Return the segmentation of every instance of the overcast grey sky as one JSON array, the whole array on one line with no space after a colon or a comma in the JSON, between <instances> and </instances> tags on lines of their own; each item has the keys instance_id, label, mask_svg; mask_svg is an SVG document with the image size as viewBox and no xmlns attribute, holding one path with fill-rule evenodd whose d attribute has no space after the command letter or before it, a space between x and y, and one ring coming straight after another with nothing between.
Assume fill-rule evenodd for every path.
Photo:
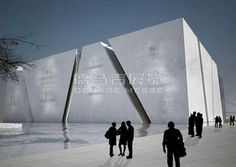
<instances>
[{"instance_id":1,"label":"overcast grey sky","mask_svg":"<svg viewBox=\"0 0 236 167\"><path fill-rule=\"evenodd\" d=\"M228 110L236 112L236 74L236 0L0 0L0 36L12 36L22 34L26 35L31 33L35 34L32 39L43 45L47 45L47 47L43 47L39 50L25 47L19 51L23 54L33 59L37 59L68 50L76 48L80 48L85 45L100 41L106 41L106 39L119 35L182 17L185 19L218 65L220 72L224 79L225 93Z\"/></svg>"}]
</instances>

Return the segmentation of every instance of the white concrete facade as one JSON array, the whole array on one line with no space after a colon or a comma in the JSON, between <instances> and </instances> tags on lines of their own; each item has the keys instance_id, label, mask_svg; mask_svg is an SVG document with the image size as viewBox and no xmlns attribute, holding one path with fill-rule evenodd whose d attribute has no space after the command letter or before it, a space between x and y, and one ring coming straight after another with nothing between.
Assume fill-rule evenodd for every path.
<instances>
[{"instance_id":1,"label":"white concrete facade","mask_svg":"<svg viewBox=\"0 0 236 167\"><path fill-rule=\"evenodd\" d=\"M133 122L141 122L140 117L139 117L135 107L132 102L122 83L124 80L124 75L119 75L115 68L116 64L111 61L113 55L109 55L104 47L99 42L94 44L88 45L82 48L81 55L78 65L77 77L75 77L74 89L72 97L72 101L70 109L69 117L68 121L71 122L98 122L98 123L125 120L129 119Z\"/></svg>"},{"instance_id":2,"label":"white concrete facade","mask_svg":"<svg viewBox=\"0 0 236 167\"><path fill-rule=\"evenodd\" d=\"M23 73L18 74L21 76L20 81L20 83L17 83L12 81L8 81L7 83L6 92L5 111L8 111L4 113L4 121L7 122L32 122L33 118L32 117L31 109L28 96L25 80L23 76Z\"/></svg>"},{"instance_id":3,"label":"white concrete facade","mask_svg":"<svg viewBox=\"0 0 236 167\"><path fill-rule=\"evenodd\" d=\"M109 44L100 43L100 42L89 45L83 47L81 52L77 56L77 50L70 51L39 60L35 61L37 68L29 72L24 72L26 87L25 91L21 88L22 96L28 97L28 102L20 100L19 106L29 106L27 110L17 106L18 113L25 112L32 113L32 122L61 122L62 120L72 122L120 122L127 119L137 123L165 123L171 120L177 123L187 123L189 115L194 111L202 113L204 122L213 122L215 115L223 117L218 72L217 66L209 54L183 18L168 22L119 36L109 39ZM7 106L1 111L5 111L4 121L24 121L29 120L15 114L10 115L12 106L9 102ZM11 93L5 96L8 98L17 91L19 86L14 86L9 84ZM75 56L78 62L75 65ZM132 93L126 93L132 89ZM82 80L86 84L81 84ZM115 80L116 84L112 84Z\"/></svg>"},{"instance_id":4,"label":"white concrete facade","mask_svg":"<svg viewBox=\"0 0 236 167\"><path fill-rule=\"evenodd\" d=\"M203 76L204 78L205 94L207 107L208 119L209 123L212 123L214 121L214 117L215 117L213 113L213 82L212 78L213 76L212 59L202 44L200 42L200 47L202 63Z\"/></svg>"},{"instance_id":5,"label":"white concrete facade","mask_svg":"<svg viewBox=\"0 0 236 167\"><path fill-rule=\"evenodd\" d=\"M35 61L36 68L30 71L26 71L25 75L28 94L32 112L34 122L61 122L64 113L70 82L71 77L76 54L78 50L73 50L66 52Z\"/></svg>"},{"instance_id":6,"label":"white concrete facade","mask_svg":"<svg viewBox=\"0 0 236 167\"><path fill-rule=\"evenodd\" d=\"M202 78L203 78L202 74L201 65L200 54L198 40L196 36L192 31L185 21L183 21L184 36L185 48L186 71L187 77L188 98L189 111L190 113L194 111L199 112L203 114L203 118L206 122L206 117L207 113L206 112L205 103L204 98L205 100L204 93L203 82Z\"/></svg>"},{"instance_id":7,"label":"white concrete facade","mask_svg":"<svg viewBox=\"0 0 236 167\"><path fill-rule=\"evenodd\" d=\"M66 52L31 62L37 67L29 70L25 70L24 72L19 72L21 77L19 84L14 82L9 81L7 82L5 103L5 107L3 108L4 114L4 122L61 122L64 112L68 94L68 89L70 84L70 80L72 73L73 65L75 61L75 57L77 53L77 49Z\"/></svg>"},{"instance_id":8,"label":"white concrete facade","mask_svg":"<svg viewBox=\"0 0 236 167\"><path fill-rule=\"evenodd\" d=\"M174 122L185 123L188 117L188 104L187 87L185 57L183 27L182 20L179 19L137 31L109 39L109 42L125 72L129 76L133 74L137 76L137 78L129 77L135 90L144 89L154 89L158 91L154 93L138 93L138 96L146 111L150 118L152 123L165 123L172 119ZM154 83L148 82L149 79L157 81ZM132 82L136 79L137 83Z\"/></svg>"},{"instance_id":9,"label":"white concrete facade","mask_svg":"<svg viewBox=\"0 0 236 167\"><path fill-rule=\"evenodd\" d=\"M216 64L213 60L212 62L213 74L213 101L213 115L216 116L221 116L219 117L223 118L222 106L221 97L220 91L219 78L218 69Z\"/></svg>"}]
</instances>

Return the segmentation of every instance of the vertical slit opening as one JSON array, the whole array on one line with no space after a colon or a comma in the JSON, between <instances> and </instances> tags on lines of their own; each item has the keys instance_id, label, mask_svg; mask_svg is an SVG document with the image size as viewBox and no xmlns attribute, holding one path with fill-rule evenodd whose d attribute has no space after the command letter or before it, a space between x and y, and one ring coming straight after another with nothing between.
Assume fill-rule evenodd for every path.
<instances>
[{"instance_id":1,"label":"vertical slit opening","mask_svg":"<svg viewBox=\"0 0 236 167\"><path fill-rule=\"evenodd\" d=\"M123 84L124 87L127 91L128 89L127 93L129 97L136 109L141 119L143 124L151 124L151 121L146 112L134 89L129 80L125 72L116 56L111 46L110 46L106 44L101 42L101 44L105 49L112 63L115 68L116 72L125 76L125 84ZM131 92L128 90L132 90Z\"/></svg>"},{"instance_id":2,"label":"vertical slit opening","mask_svg":"<svg viewBox=\"0 0 236 167\"><path fill-rule=\"evenodd\" d=\"M67 96L66 100L66 104L65 105L63 117L62 119L62 123L67 123L68 118L69 114L70 106L72 98L72 94L74 82L74 77L76 73L77 69L77 56L76 54L74 61L73 69L72 72L71 76L70 83Z\"/></svg>"}]
</instances>

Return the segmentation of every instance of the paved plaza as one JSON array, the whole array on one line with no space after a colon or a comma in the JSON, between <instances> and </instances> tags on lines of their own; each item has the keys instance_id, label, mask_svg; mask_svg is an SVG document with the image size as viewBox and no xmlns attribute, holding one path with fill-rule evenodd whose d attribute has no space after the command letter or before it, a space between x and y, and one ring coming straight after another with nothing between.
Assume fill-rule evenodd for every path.
<instances>
[{"instance_id":1,"label":"paved plaza","mask_svg":"<svg viewBox=\"0 0 236 167\"><path fill-rule=\"evenodd\" d=\"M111 159L108 155L108 147L107 143L83 147L67 150L48 153L17 157L18 158L2 159L0 161L0 167L50 167L54 166L61 167L132 167L163 167L167 166L166 161L166 155L162 151L162 134L160 135L154 135L135 139L134 144L134 155L132 160L128 160L124 157L120 157L116 156ZM229 125L224 125L222 129L216 129L213 127L208 127L204 128L202 140L197 138L198 137L191 138L187 136L186 131L183 131L184 142L187 149L187 156L181 159L181 167L235 167L236 163L236 127L229 127ZM115 148L115 154L118 155L118 148Z\"/></svg>"}]
</instances>

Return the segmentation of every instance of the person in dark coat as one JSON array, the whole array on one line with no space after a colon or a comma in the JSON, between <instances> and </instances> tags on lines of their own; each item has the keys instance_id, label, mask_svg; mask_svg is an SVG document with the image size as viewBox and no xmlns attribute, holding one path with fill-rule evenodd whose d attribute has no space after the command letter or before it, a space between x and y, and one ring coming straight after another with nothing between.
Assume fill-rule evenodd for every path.
<instances>
[{"instance_id":1,"label":"person in dark coat","mask_svg":"<svg viewBox=\"0 0 236 167\"><path fill-rule=\"evenodd\" d=\"M170 121L168 124L168 128L170 129L165 130L163 138L162 147L163 145L163 152L166 153L166 146L167 148L167 161L168 167L173 167L173 156L174 156L176 167L180 167L180 162L178 154L178 150L177 148L178 142L183 140L181 132L177 129L174 128L175 126L174 122Z\"/></svg>"},{"instance_id":2,"label":"person in dark coat","mask_svg":"<svg viewBox=\"0 0 236 167\"><path fill-rule=\"evenodd\" d=\"M235 120L235 116L233 114L232 116L232 124L234 125Z\"/></svg>"},{"instance_id":3,"label":"person in dark coat","mask_svg":"<svg viewBox=\"0 0 236 167\"><path fill-rule=\"evenodd\" d=\"M126 142L127 128L125 123L124 120L121 124L121 127L117 130L117 134L120 135L119 144L119 148L120 152L119 157L120 155L122 156L126 155L125 154L126 147L127 141ZM122 149L122 144L123 146L123 152Z\"/></svg>"},{"instance_id":4,"label":"person in dark coat","mask_svg":"<svg viewBox=\"0 0 236 167\"><path fill-rule=\"evenodd\" d=\"M219 128L222 128L222 120L220 116L218 116Z\"/></svg>"},{"instance_id":5,"label":"person in dark coat","mask_svg":"<svg viewBox=\"0 0 236 167\"><path fill-rule=\"evenodd\" d=\"M230 115L230 126L232 123L232 115Z\"/></svg>"},{"instance_id":6,"label":"person in dark coat","mask_svg":"<svg viewBox=\"0 0 236 167\"><path fill-rule=\"evenodd\" d=\"M195 135L200 137L198 138L202 138L203 123L203 118L201 113L197 113L196 124L196 132L198 133Z\"/></svg>"},{"instance_id":7,"label":"person in dark coat","mask_svg":"<svg viewBox=\"0 0 236 167\"><path fill-rule=\"evenodd\" d=\"M234 125L235 120L235 116L233 115L231 115L230 118L230 125Z\"/></svg>"},{"instance_id":8,"label":"person in dark coat","mask_svg":"<svg viewBox=\"0 0 236 167\"><path fill-rule=\"evenodd\" d=\"M129 159L131 159L133 155L133 145L134 133L134 129L132 125L131 126L131 121L126 121L127 127L128 125L127 134L127 139L126 137L128 146L129 154L126 158Z\"/></svg>"},{"instance_id":9,"label":"person in dark coat","mask_svg":"<svg viewBox=\"0 0 236 167\"><path fill-rule=\"evenodd\" d=\"M188 122L189 126L188 129L188 131L189 129L188 134L191 135L191 137L194 137L194 129L196 121L196 112L194 111L192 115L191 113L191 117L190 115Z\"/></svg>"},{"instance_id":10,"label":"person in dark coat","mask_svg":"<svg viewBox=\"0 0 236 167\"><path fill-rule=\"evenodd\" d=\"M215 118L215 127L218 128L219 118L217 115Z\"/></svg>"},{"instance_id":11,"label":"person in dark coat","mask_svg":"<svg viewBox=\"0 0 236 167\"><path fill-rule=\"evenodd\" d=\"M116 124L117 123L113 122L111 127L110 127L108 131L109 131L109 138L110 152L110 157L113 157L114 155L113 150L113 146L116 145L116 136L117 132L116 128Z\"/></svg>"}]
</instances>

